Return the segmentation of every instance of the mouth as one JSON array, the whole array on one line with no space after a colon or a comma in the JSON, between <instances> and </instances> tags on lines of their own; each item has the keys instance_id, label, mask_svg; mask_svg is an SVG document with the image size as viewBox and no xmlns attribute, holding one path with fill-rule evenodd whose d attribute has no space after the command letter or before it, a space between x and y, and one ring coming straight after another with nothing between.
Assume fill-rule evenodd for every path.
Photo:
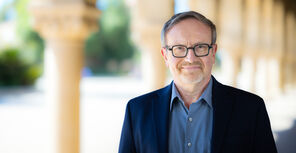
<instances>
[{"instance_id":1,"label":"mouth","mask_svg":"<svg viewBox=\"0 0 296 153\"><path fill-rule=\"evenodd\" d=\"M201 69L201 66L199 65L190 65L186 66L182 66L182 69L189 70L194 70Z\"/></svg>"},{"instance_id":2,"label":"mouth","mask_svg":"<svg viewBox=\"0 0 296 153\"><path fill-rule=\"evenodd\" d=\"M182 66L182 69L186 71L190 71L188 72L192 71L191 72L203 69L200 67L202 66L196 65L189 65L191 66L187 65L189 66Z\"/></svg>"}]
</instances>

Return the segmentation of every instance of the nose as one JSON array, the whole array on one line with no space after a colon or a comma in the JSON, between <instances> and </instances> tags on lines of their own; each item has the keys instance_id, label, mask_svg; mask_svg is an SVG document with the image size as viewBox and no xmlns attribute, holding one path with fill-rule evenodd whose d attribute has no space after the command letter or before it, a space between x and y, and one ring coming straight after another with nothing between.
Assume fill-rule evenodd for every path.
<instances>
[{"instance_id":1,"label":"nose","mask_svg":"<svg viewBox=\"0 0 296 153\"><path fill-rule=\"evenodd\" d=\"M186 57L185 58L186 61L191 63L192 62L194 61L196 57L193 49L191 48L189 49L188 47L188 52Z\"/></svg>"}]
</instances>

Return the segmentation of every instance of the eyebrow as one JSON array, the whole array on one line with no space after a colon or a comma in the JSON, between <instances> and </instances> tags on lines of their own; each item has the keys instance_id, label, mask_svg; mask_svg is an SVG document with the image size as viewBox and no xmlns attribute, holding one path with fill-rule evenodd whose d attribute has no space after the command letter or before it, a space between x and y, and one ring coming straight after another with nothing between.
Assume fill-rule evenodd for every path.
<instances>
[{"instance_id":1,"label":"eyebrow","mask_svg":"<svg viewBox=\"0 0 296 153\"><path fill-rule=\"evenodd\" d=\"M199 45L202 44L206 44L211 45L211 43L201 42L193 44L193 46Z\"/></svg>"},{"instance_id":2,"label":"eyebrow","mask_svg":"<svg viewBox=\"0 0 296 153\"><path fill-rule=\"evenodd\" d=\"M197 42L199 43L195 43L192 45L191 46L201 45L202 44L206 44L211 45L211 43L201 42ZM177 46L175 45L186 46L187 48L187 45L181 44L176 44L174 45L166 45L169 46Z\"/></svg>"}]
</instances>

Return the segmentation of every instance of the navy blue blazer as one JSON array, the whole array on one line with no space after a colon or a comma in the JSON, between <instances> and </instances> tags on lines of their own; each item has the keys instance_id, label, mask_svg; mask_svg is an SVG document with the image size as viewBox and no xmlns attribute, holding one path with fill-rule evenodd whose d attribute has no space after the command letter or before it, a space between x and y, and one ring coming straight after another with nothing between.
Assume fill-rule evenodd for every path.
<instances>
[{"instance_id":1,"label":"navy blue blazer","mask_svg":"<svg viewBox=\"0 0 296 153\"><path fill-rule=\"evenodd\" d=\"M275 153L277 152L270 125L270 123L263 99L258 96L251 93L228 86L223 85L220 83L213 77L212 102L214 111L213 112L213 124L211 153ZM172 83L166 87L130 100L127 105L122 131L119 148L119 153L168 153L169 112L169 106L172 88Z\"/></svg>"}]
</instances>

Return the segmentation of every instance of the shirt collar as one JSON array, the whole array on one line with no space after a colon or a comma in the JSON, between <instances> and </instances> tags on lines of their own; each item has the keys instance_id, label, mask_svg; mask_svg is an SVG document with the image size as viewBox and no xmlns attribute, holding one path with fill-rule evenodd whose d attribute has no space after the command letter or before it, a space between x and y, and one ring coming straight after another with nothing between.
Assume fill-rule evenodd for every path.
<instances>
[{"instance_id":1,"label":"shirt collar","mask_svg":"<svg viewBox=\"0 0 296 153\"><path fill-rule=\"evenodd\" d=\"M204 99L208 105L212 108L212 88L213 82L212 77L211 77L209 82L206 88L200 97L197 101L198 101L202 99ZM172 87L172 91L170 105L170 111L172 110L172 106L174 101L176 98L182 101L182 99L175 85L175 83L173 83Z\"/></svg>"}]
</instances>

